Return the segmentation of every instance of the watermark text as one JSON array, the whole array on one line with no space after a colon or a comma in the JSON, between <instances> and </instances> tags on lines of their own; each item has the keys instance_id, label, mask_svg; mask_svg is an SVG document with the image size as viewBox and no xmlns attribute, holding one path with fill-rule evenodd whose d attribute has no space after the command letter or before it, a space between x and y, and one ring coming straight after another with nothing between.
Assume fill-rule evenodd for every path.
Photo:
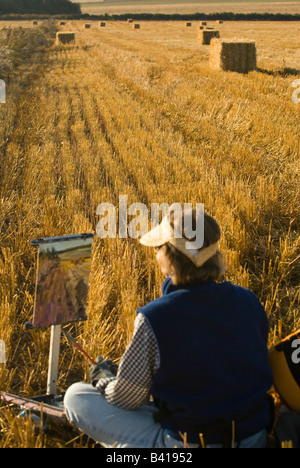
<instances>
[{"instance_id":1,"label":"watermark text","mask_svg":"<svg viewBox=\"0 0 300 468\"><path fill-rule=\"evenodd\" d=\"M5 343L4 341L0 339L0 364L4 364L6 360L6 350Z\"/></svg>"},{"instance_id":2,"label":"watermark text","mask_svg":"<svg viewBox=\"0 0 300 468\"><path fill-rule=\"evenodd\" d=\"M0 104L2 103L6 103L6 86L5 82L1 79L0 80Z\"/></svg>"},{"instance_id":3,"label":"watermark text","mask_svg":"<svg viewBox=\"0 0 300 468\"><path fill-rule=\"evenodd\" d=\"M291 357L293 363L295 364L299 364L300 362L300 339L295 339L291 344L292 348L296 348L295 352L294 350Z\"/></svg>"},{"instance_id":4,"label":"watermark text","mask_svg":"<svg viewBox=\"0 0 300 468\"><path fill-rule=\"evenodd\" d=\"M151 230L160 224L160 219L166 218L164 223L163 230L164 235L167 235L167 229L171 229L168 217L172 211L174 213L173 234L175 238L186 238L186 249L199 249L203 246L204 238L204 203L196 203L194 207L192 203L174 203L170 205L167 203L151 203L150 212L147 206L143 203L133 203L128 206L127 199L127 195L119 195L119 206L117 207L108 202L100 203L95 213L101 217L96 227L96 231L99 238L116 238L118 233L119 238L131 238L135 239L148 233L149 221ZM196 211L197 215L192 223L192 218L190 214L193 209ZM158 230L157 235L163 234Z\"/></svg>"},{"instance_id":5,"label":"watermark text","mask_svg":"<svg viewBox=\"0 0 300 468\"><path fill-rule=\"evenodd\" d=\"M297 104L300 103L300 79L297 79L293 81L292 86L293 88L297 88L292 94L292 101Z\"/></svg>"}]
</instances>

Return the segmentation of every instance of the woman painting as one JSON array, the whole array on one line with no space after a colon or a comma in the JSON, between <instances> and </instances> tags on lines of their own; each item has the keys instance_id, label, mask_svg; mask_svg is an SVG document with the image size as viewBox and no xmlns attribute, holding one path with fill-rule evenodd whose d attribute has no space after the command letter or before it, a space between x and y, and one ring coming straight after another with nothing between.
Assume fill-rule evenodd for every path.
<instances>
[{"instance_id":1,"label":"woman painting","mask_svg":"<svg viewBox=\"0 0 300 468\"><path fill-rule=\"evenodd\" d=\"M252 292L223 280L225 268L223 256L219 250L220 229L216 221L208 214L204 214L204 243L200 249L187 249L187 238L175 236L182 219L170 211L160 224L140 239L142 244L155 249L158 263L165 277L161 296L138 310L132 339L122 358L116 374L111 362L98 358L98 364L91 369L91 384L79 383L70 386L65 397L66 414L71 422L105 447L136 448L165 448L189 446L263 448L266 444L266 430L270 422L270 404L265 395L272 385L272 375L268 360L267 340L268 336L268 321L263 307ZM185 220L195 224L198 215L195 209L185 214Z\"/></svg>"}]
</instances>

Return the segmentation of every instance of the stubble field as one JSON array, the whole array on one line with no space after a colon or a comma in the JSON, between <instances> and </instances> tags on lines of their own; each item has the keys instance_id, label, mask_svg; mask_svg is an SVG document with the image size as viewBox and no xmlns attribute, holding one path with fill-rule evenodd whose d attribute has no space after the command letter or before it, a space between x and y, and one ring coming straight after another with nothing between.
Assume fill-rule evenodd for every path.
<instances>
[{"instance_id":1,"label":"stubble field","mask_svg":"<svg viewBox=\"0 0 300 468\"><path fill-rule=\"evenodd\" d=\"M181 14L206 13L206 14L213 13L227 12L238 13L257 13L261 14L266 13L279 14L299 14L300 10L300 4L299 0L292 1L246 0L234 0L230 1L224 0L216 0L212 1L206 0L188 0L185 2L181 0L128 0L100 1L81 0L80 4L82 12L92 15L107 14L118 14L134 12L137 13L153 13L172 14L177 13Z\"/></svg>"},{"instance_id":2,"label":"stubble field","mask_svg":"<svg viewBox=\"0 0 300 468\"><path fill-rule=\"evenodd\" d=\"M48 366L49 330L24 331L24 322L32 319L36 268L36 253L30 245L30 239L95 231L99 218L95 213L100 202L109 202L118 207L119 195L127 195L129 204L140 201L148 206L154 202L204 203L205 209L217 219L222 229L221 248L229 264L226 279L252 289L265 306L270 322L270 345L300 326L299 313L300 306L299 287L300 268L299 211L300 103L292 102L293 82L300 79L300 46L299 23L235 22L218 25L221 36L255 39L259 70L244 74L210 70L208 62L210 48L197 43L198 22L187 28L184 22L141 22L140 30L133 30L131 24L124 22L108 22L102 29L96 21L86 30L83 21L72 21L56 28L76 32L76 44L45 46L20 65L7 80L7 104L0 104L0 338L6 342L7 362L0 365L0 389L27 396L45 393ZM160 295L162 279L152 252L133 239L99 239L95 234L87 322L67 327L92 356L102 355L118 362L131 338L136 308ZM17 419L12 411L2 406L0 410L0 446L79 446L84 444L83 439L52 438L41 431L35 433L31 422ZM88 378L89 364L62 339L61 350L59 392L75 381ZM33 27L30 22L0 22L0 27Z\"/></svg>"}]
</instances>

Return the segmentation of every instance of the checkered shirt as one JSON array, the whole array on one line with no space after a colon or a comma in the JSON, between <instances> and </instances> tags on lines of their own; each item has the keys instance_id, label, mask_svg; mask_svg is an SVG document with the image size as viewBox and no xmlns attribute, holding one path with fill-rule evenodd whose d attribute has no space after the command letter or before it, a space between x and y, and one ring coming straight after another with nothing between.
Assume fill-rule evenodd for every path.
<instances>
[{"instance_id":1,"label":"checkered shirt","mask_svg":"<svg viewBox=\"0 0 300 468\"><path fill-rule=\"evenodd\" d=\"M96 385L96 387L109 403L127 409L136 409L149 402L150 395L150 391L154 375L159 367L160 359L157 342L155 337L143 314L138 313L135 320L134 327L134 333L131 341L121 359L116 377L100 379Z\"/></svg>"}]
</instances>

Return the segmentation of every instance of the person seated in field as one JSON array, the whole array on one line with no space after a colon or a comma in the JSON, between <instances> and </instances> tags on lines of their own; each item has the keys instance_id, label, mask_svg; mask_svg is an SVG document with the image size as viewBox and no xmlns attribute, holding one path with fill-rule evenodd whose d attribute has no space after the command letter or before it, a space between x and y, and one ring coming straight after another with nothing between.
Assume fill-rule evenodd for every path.
<instances>
[{"instance_id":1,"label":"person seated in field","mask_svg":"<svg viewBox=\"0 0 300 468\"><path fill-rule=\"evenodd\" d=\"M64 403L68 419L82 431L105 447L127 448L220 447L261 448L266 447L267 429L271 421L271 403L267 397L273 381L272 372L268 362L268 322L264 308L254 294L248 290L224 280L225 264L223 256L219 250L220 229L216 221L208 214L204 213L204 242L201 248L191 250L187 248L186 239L175 237L178 219L171 210L160 224L140 239L143 245L155 248L157 261L165 277L161 296L137 310L133 337L123 356L118 367L100 357L90 371L91 383L75 383L66 392ZM197 212L193 209L188 215L191 222L197 222ZM172 227L166 230L166 221Z\"/></svg>"}]
</instances>

